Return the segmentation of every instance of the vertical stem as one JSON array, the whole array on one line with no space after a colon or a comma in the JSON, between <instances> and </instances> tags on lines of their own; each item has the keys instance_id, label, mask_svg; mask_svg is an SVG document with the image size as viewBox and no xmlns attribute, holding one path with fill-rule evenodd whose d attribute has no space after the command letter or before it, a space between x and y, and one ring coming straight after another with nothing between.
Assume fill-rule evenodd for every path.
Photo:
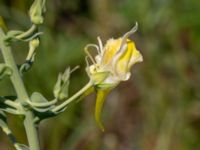
<instances>
[{"instance_id":1,"label":"vertical stem","mask_svg":"<svg viewBox=\"0 0 200 150\"><path fill-rule=\"evenodd\" d=\"M25 118L24 123L25 128L28 139L30 149L33 150L40 150L39 143L39 141L37 131L33 121L34 117L33 113L31 111L27 111L26 114Z\"/></svg>"},{"instance_id":2,"label":"vertical stem","mask_svg":"<svg viewBox=\"0 0 200 150\"><path fill-rule=\"evenodd\" d=\"M17 94L19 99L21 100L19 101L26 101L28 98L27 92L26 91L22 80L19 73L15 62L12 54L11 49L10 47L6 46L3 40L5 36L2 30L0 28L0 46L3 57L6 64L7 65L11 68L12 68L12 73L11 77L10 77Z\"/></svg>"},{"instance_id":3,"label":"vertical stem","mask_svg":"<svg viewBox=\"0 0 200 150\"><path fill-rule=\"evenodd\" d=\"M24 86L23 82L21 78L18 70L14 59L12 54L11 49L9 46L5 45L4 38L5 38L5 34L3 32L1 28L0 29L0 48L5 62L12 70L13 71L11 77L10 76L13 85L16 91L18 97L20 101L24 102L29 99L27 92ZM34 118L34 114L29 110L27 110L25 116L24 124L28 140L30 149L33 150L40 150L39 145L38 137L36 128L35 127L33 120Z\"/></svg>"}]
</instances>

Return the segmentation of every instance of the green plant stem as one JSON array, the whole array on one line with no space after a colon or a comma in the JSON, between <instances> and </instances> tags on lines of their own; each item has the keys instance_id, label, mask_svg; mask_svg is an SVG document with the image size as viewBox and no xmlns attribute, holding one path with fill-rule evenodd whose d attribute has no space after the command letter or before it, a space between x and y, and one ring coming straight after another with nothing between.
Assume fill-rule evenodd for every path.
<instances>
[{"instance_id":1,"label":"green plant stem","mask_svg":"<svg viewBox=\"0 0 200 150\"><path fill-rule=\"evenodd\" d=\"M70 103L75 100L82 95L90 88L92 87L92 81L89 81L84 87L68 99L59 105L55 107L52 111L55 112L57 112L64 108Z\"/></svg>"},{"instance_id":2,"label":"green plant stem","mask_svg":"<svg viewBox=\"0 0 200 150\"><path fill-rule=\"evenodd\" d=\"M28 139L29 145L31 150L40 150L38 135L35 124L34 123L34 116L32 112L31 111L27 111L25 117L24 124L26 132Z\"/></svg>"},{"instance_id":3,"label":"green plant stem","mask_svg":"<svg viewBox=\"0 0 200 150\"><path fill-rule=\"evenodd\" d=\"M2 29L0 29L0 46L5 63L12 69L12 73L11 78L10 76L13 85L16 91L18 98L21 102L26 102L29 98L18 70L14 59L11 50L11 48L4 43L5 34L4 34ZM39 146L39 142L36 128L33 121L34 120L34 116L32 112L29 110L25 110L25 115L24 124L28 140L30 149L33 150L40 150Z\"/></svg>"}]
</instances>

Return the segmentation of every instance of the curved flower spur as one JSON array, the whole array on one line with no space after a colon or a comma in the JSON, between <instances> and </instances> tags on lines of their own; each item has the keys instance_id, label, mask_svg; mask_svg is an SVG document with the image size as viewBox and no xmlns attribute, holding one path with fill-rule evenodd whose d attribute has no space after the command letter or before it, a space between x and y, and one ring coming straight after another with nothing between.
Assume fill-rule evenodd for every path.
<instances>
[{"instance_id":1,"label":"curved flower spur","mask_svg":"<svg viewBox=\"0 0 200 150\"><path fill-rule=\"evenodd\" d=\"M131 39L130 41L129 36L137 31L138 26L137 22L136 24L131 30L126 33L121 37L116 39L109 39L105 45L104 47L101 40L98 36L98 41L99 45L91 44L86 45L85 49L86 55L87 53L86 62L87 64L86 71L89 77L93 84L93 86L97 93L95 111L95 117L96 121L100 128L104 131L104 128L100 118L101 114L102 107L106 96L110 91L111 90L118 85L121 81L125 81L129 79L131 74L130 71L131 67L135 64L143 61L143 58L141 54L136 48L135 44ZM96 48L98 53L95 57L96 58L93 58L89 51L90 47ZM89 63L89 59L92 63L91 66Z\"/></svg>"}]
</instances>

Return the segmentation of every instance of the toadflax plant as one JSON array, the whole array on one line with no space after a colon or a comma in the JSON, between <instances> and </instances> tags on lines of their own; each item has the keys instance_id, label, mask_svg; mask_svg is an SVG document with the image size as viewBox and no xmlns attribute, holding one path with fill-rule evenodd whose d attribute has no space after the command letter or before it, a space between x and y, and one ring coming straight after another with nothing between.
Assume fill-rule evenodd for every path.
<instances>
[{"instance_id":1,"label":"toadflax plant","mask_svg":"<svg viewBox=\"0 0 200 150\"><path fill-rule=\"evenodd\" d=\"M39 37L42 33L38 31L38 26L43 23L43 15L45 11L45 0L34 0L34 1L29 11L30 20L32 25L27 31L11 30L6 32L6 26L4 23L3 18L0 17L0 48L5 62L0 64L0 79L2 80L4 77L9 76L16 92L16 96L0 96L0 125L2 129L7 135L17 150L40 150L38 134L37 128L40 122L46 118L53 117L63 112L71 102L75 101L86 96L93 91L97 93L96 99L95 118L97 123L103 132L104 128L100 118L102 108L106 95L122 81L125 81L129 79L131 74L130 71L133 65L143 60L142 56L135 46L134 42L129 39L129 36L137 30L137 24L128 32L118 39L109 39L104 46L99 36L98 39L98 45L93 44L89 44L85 46L87 68L86 66L86 71L89 77L89 82L81 89L69 98L68 91L70 76L74 69L67 68L64 73L59 74L53 90L54 98L53 100L47 100L41 93L35 92L30 95L28 95L22 79L24 72L29 71L33 64L36 53L36 49L39 45L40 42ZM28 146L18 143L16 138L11 131L8 124L6 114L8 113L23 116L24 120L23 121L29 145ZM14 42L26 42L30 45L26 59L23 64L17 65L12 54L11 45ZM97 54L94 59L89 51L91 47L97 49ZM57 102L62 99L62 102Z\"/></svg>"}]
</instances>

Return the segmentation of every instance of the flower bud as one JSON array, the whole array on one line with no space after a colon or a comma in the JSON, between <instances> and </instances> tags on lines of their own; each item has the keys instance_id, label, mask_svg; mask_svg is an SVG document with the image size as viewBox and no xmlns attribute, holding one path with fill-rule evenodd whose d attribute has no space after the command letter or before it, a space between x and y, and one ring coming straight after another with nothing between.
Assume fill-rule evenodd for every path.
<instances>
[{"instance_id":1,"label":"flower bud","mask_svg":"<svg viewBox=\"0 0 200 150\"><path fill-rule=\"evenodd\" d=\"M43 22L43 13L45 10L45 0L35 0L32 5L29 11L29 13L31 21L32 22L35 24L42 24Z\"/></svg>"}]
</instances>

